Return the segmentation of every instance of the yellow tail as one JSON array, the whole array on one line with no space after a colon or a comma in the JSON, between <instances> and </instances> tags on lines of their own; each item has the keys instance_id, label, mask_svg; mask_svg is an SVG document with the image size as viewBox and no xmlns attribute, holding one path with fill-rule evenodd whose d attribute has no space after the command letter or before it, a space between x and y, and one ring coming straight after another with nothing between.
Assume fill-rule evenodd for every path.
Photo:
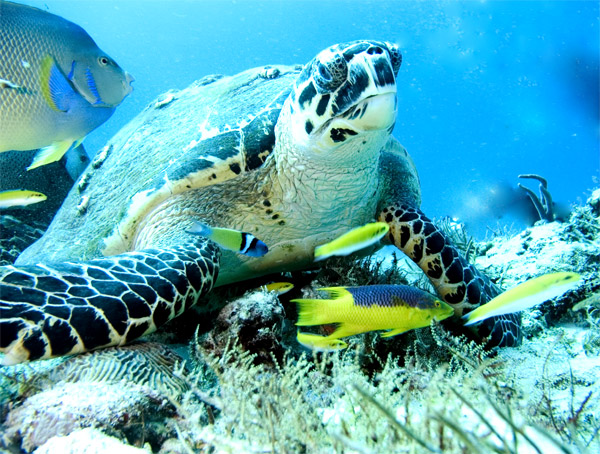
<instances>
[{"instance_id":1,"label":"yellow tail","mask_svg":"<svg viewBox=\"0 0 600 454\"><path fill-rule=\"evenodd\" d=\"M331 300L314 299L296 299L291 301L298 304L298 320L296 324L298 326L310 326L331 323L331 322L327 320L327 312L324 311L326 303Z\"/></svg>"},{"instance_id":2,"label":"yellow tail","mask_svg":"<svg viewBox=\"0 0 600 454\"><path fill-rule=\"evenodd\" d=\"M290 301L298 304L298 319L297 326L309 326L335 323L339 321L337 314L333 311L331 306L340 303L345 302L347 297L352 298L351 294L342 287L332 287L328 288L322 288L318 291L325 291L333 299L295 299Z\"/></svg>"}]
</instances>

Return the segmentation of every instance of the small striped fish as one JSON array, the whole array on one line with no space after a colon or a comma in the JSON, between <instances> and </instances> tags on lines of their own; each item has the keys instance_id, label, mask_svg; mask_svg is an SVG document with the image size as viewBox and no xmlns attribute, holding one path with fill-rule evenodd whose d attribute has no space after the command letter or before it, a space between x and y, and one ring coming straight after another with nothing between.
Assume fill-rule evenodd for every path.
<instances>
[{"instance_id":1,"label":"small striped fish","mask_svg":"<svg viewBox=\"0 0 600 454\"><path fill-rule=\"evenodd\" d=\"M222 247L239 253L245 255L253 257L260 257L264 255L268 252L268 248L266 244L251 234L246 232L242 232L238 230L222 228L211 227L200 222L195 222L189 232L195 234L203 236L213 241Z\"/></svg>"}]
</instances>

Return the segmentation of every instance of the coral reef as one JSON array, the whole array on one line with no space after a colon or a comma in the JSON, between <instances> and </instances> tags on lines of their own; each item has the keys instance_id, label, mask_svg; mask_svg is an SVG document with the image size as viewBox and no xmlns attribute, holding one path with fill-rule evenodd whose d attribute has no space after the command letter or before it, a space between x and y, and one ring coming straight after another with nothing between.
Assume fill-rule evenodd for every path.
<instances>
[{"instance_id":1,"label":"coral reef","mask_svg":"<svg viewBox=\"0 0 600 454\"><path fill-rule=\"evenodd\" d=\"M551 222L555 220L554 206L551 195L547 187L547 180L540 176L535 174L522 174L517 176L518 178L529 179L534 179L540 182L539 189L540 195L538 196L530 189L518 183L518 187L525 191L534 205L541 220Z\"/></svg>"},{"instance_id":2,"label":"coral reef","mask_svg":"<svg viewBox=\"0 0 600 454\"><path fill-rule=\"evenodd\" d=\"M5 439L19 439L21 448L27 452L41 446L53 437L68 434L77 429L94 426L112 432L115 426L123 428L144 425L163 412L164 401L155 390L134 384L118 383L101 383L87 382L67 383L63 382L29 397L19 406L10 411L5 423ZM139 441L132 437L132 441Z\"/></svg>"},{"instance_id":3,"label":"coral reef","mask_svg":"<svg viewBox=\"0 0 600 454\"><path fill-rule=\"evenodd\" d=\"M196 359L206 360L218 378L219 387L204 392L204 400L219 412L213 423L200 425L192 417L177 421L180 446L176 452L266 452L498 452L521 453L581 452L599 445L593 441L600 422L592 410L598 402L588 400L582 405L581 377L576 374L565 396L573 398L576 406L571 413L562 411L563 401L547 384L556 379L548 377L550 366L564 365L564 359L556 355L556 360L547 360L539 374L520 381L524 368L514 370L505 366L519 356L490 358L478 346L458 341L436 327L431 345L421 345L418 341L400 360L391 356L381 363L381 370L372 376L364 374L355 351L296 358L288 356L275 368L255 364L252 355L235 346L219 358L209 355ZM184 398L184 413L193 414L197 404ZM580 451L571 450L559 435L575 446L582 446ZM530 393L522 385L531 386L541 394ZM560 432L556 427L568 428L568 434ZM533 360L539 351L526 355ZM594 393L598 392L598 384L592 384ZM591 368L588 377L598 370ZM548 344L543 347L547 357Z\"/></svg>"},{"instance_id":4,"label":"coral reef","mask_svg":"<svg viewBox=\"0 0 600 454\"><path fill-rule=\"evenodd\" d=\"M571 310L573 304L600 290L600 218L596 207L600 191L596 190L584 206L575 206L570 217L566 222L539 223L510 238L494 238L487 247L485 256L477 257L476 264L499 284L507 289L528 279L547 273L563 271L574 271L582 275L582 283L578 288L559 299L555 304L547 303L536 310L529 312L524 320L525 333L533 334L532 330L539 331L566 316L565 322L582 317Z\"/></svg>"},{"instance_id":5,"label":"coral reef","mask_svg":"<svg viewBox=\"0 0 600 454\"><path fill-rule=\"evenodd\" d=\"M181 369L181 358L165 346L141 342L124 347L107 349L78 356L2 369L5 385L8 389L10 382L16 384L18 399L13 397L13 402L20 401L19 405L7 405L1 445L10 446L18 445L27 453L40 446L53 437L66 435L80 428L97 427L132 443L148 442L156 447L172 434L163 428L162 421L175 410L171 403L188 390L187 383L174 372Z\"/></svg>"},{"instance_id":6,"label":"coral reef","mask_svg":"<svg viewBox=\"0 0 600 454\"><path fill-rule=\"evenodd\" d=\"M70 357L48 372L37 375L29 382L30 386L40 389L45 389L61 381L73 383L78 382L111 383L126 382L150 388L160 393L170 395L179 395L187 391L187 384L173 375L173 370L182 362L182 358L166 346L151 342L138 342L118 348L110 348L97 352Z\"/></svg>"},{"instance_id":7,"label":"coral reef","mask_svg":"<svg viewBox=\"0 0 600 454\"><path fill-rule=\"evenodd\" d=\"M271 362L273 357L282 358L284 353L284 349L281 343L283 323L285 312L275 293L262 290L249 292L226 305L219 313L214 323L214 327L204 338L202 344L204 349L210 351L217 356L221 356L233 338L248 351L257 355L256 360L263 362Z\"/></svg>"},{"instance_id":8,"label":"coral reef","mask_svg":"<svg viewBox=\"0 0 600 454\"><path fill-rule=\"evenodd\" d=\"M152 451L148 449L141 449L130 446L113 437L108 436L97 429L89 428L72 431L68 436L59 436L51 438L44 444L35 450L35 454L51 454L55 453L68 454L79 454L84 452L87 454L103 454L108 452L112 452L122 454L147 454Z\"/></svg>"},{"instance_id":9,"label":"coral reef","mask_svg":"<svg viewBox=\"0 0 600 454\"><path fill-rule=\"evenodd\" d=\"M99 452L108 449L118 452L158 452L164 454L230 452L317 453L334 452L497 453L592 454L600 451L600 219L600 190L595 191L585 205L576 207L565 222L540 222L523 232L477 244L463 231L455 232L475 262L501 286L508 288L532 277L555 271L575 271L582 275L581 285L572 291L523 314L525 337L522 347L485 352L480 346L450 334L442 323L387 340L373 333L350 338L348 350L332 353L303 353L294 340L294 307L273 293L257 290L227 300L208 335L196 335L186 352L150 342L100 351L77 357L0 369L3 427L0 448L33 452ZM361 285L379 283L422 283L413 268L394 256L371 258L329 260L321 271L303 274L305 297L322 285Z\"/></svg>"}]
</instances>

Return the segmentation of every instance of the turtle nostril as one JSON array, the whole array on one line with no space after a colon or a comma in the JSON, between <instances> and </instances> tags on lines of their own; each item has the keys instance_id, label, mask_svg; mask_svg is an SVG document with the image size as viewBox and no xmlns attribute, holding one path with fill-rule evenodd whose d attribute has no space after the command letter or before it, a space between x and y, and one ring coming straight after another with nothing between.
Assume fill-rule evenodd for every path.
<instances>
[{"instance_id":1,"label":"turtle nostril","mask_svg":"<svg viewBox=\"0 0 600 454\"><path fill-rule=\"evenodd\" d=\"M383 54L383 52L384 52L382 48L378 46L371 46L367 51L368 54L371 55L376 55Z\"/></svg>"}]
</instances>

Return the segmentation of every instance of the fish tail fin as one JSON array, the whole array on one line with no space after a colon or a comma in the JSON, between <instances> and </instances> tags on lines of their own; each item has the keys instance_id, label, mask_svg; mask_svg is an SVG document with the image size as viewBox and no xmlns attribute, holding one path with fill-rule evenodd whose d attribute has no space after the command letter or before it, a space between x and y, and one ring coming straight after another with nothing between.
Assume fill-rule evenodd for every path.
<instances>
[{"instance_id":1,"label":"fish tail fin","mask_svg":"<svg viewBox=\"0 0 600 454\"><path fill-rule=\"evenodd\" d=\"M296 324L298 326L309 326L326 324L334 322L328 319L328 313L324 309L330 300L318 299L295 299L290 301L298 304L298 320Z\"/></svg>"},{"instance_id":2,"label":"fish tail fin","mask_svg":"<svg viewBox=\"0 0 600 454\"><path fill-rule=\"evenodd\" d=\"M63 141L55 142L52 144L39 150L35 156L31 164L26 170L31 170L44 165L60 160L65 153L70 149L74 142L74 141L69 139Z\"/></svg>"},{"instance_id":3,"label":"fish tail fin","mask_svg":"<svg viewBox=\"0 0 600 454\"><path fill-rule=\"evenodd\" d=\"M303 333L298 330L297 335L297 341L304 346L315 351L332 351L344 349L348 347L347 343L339 339L335 339L330 336L324 336L308 333Z\"/></svg>"},{"instance_id":4,"label":"fish tail fin","mask_svg":"<svg viewBox=\"0 0 600 454\"><path fill-rule=\"evenodd\" d=\"M328 244L320 246L319 246L315 248L314 253L314 262L316 262L324 260L330 257L331 255L329 249Z\"/></svg>"},{"instance_id":5,"label":"fish tail fin","mask_svg":"<svg viewBox=\"0 0 600 454\"><path fill-rule=\"evenodd\" d=\"M477 323L483 320L479 315L479 314L476 309L462 316L462 319L465 320L464 326L469 326Z\"/></svg>"},{"instance_id":6,"label":"fish tail fin","mask_svg":"<svg viewBox=\"0 0 600 454\"><path fill-rule=\"evenodd\" d=\"M207 225L198 221L195 221L192 226L187 232L203 236L208 237L213 233L212 229Z\"/></svg>"},{"instance_id":7,"label":"fish tail fin","mask_svg":"<svg viewBox=\"0 0 600 454\"><path fill-rule=\"evenodd\" d=\"M352 298L352 295L343 287L331 287L327 288L320 288L319 291L327 292L330 299L296 299L291 301L298 303L298 321L295 325L302 326L309 326L326 324L338 322L335 312L331 310L332 306L341 302L347 302L346 299L348 297Z\"/></svg>"}]
</instances>

